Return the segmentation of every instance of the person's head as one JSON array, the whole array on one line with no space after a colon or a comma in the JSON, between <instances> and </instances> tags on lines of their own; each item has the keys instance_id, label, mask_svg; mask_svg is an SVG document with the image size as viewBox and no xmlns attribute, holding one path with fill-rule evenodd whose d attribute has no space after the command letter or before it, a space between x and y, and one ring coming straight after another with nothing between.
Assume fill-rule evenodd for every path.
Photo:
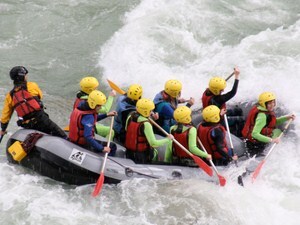
<instances>
[{"instance_id":1,"label":"person's head","mask_svg":"<svg viewBox=\"0 0 300 225\"><path fill-rule=\"evenodd\" d=\"M227 85L225 80L223 78L219 77L214 77L210 79L209 84L209 90L215 95L220 95L224 89L225 89Z\"/></svg>"},{"instance_id":2,"label":"person's head","mask_svg":"<svg viewBox=\"0 0 300 225\"><path fill-rule=\"evenodd\" d=\"M81 91L87 94L89 94L94 90L96 90L99 85L99 84L98 80L94 77L86 77L82 78L79 84L80 84L80 87Z\"/></svg>"},{"instance_id":3,"label":"person's head","mask_svg":"<svg viewBox=\"0 0 300 225\"><path fill-rule=\"evenodd\" d=\"M175 98L179 97L182 89L182 83L180 81L176 80L168 80L165 84L164 90L167 94L173 98Z\"/></svg>"},{"instance_id":4,"label":"person's head","mask_svg":"<svg viewBox=\"0 0 300 225\"><path fill-rule=\"evenodd\" d=\"M101 107L103 105L106 103L106 97L102 92L98 90L95 90L93 91L89 94L88 99L87 101L90 108L92 109L96 109L97 112Z\"/></svg>"},{"instance_id":5,"label":"person's head","mask_svg":"<svg viewBox=\"0 0 300 225\"><path fill-rule=\"evenodd\" d=\"M11 69L9 74L10 74L11 81L12 80L16 82L21 81L25 81L26 79L26 75L28 74L28 70L25 67L21 66L16 66Z\"/></svg>"},{"instance_id":6,"label":"person's head","mask_svg":"<svg viewBox=\"0 0 300 225\"><path fill-rule=\"evenodd\" d=\"M141 99L143 92L142 86L137 84L133 84L129 86L127 93L127 97L131 99L131 100L138 101L140 99Z\"/></svg>"},{"instance_id":7,"label":"person's head","mask_svg":"<svg viewBox=\"0 0 300 225\"><path fill-rule=\"evenodd\" d=\"M139 100L138 100L136 105L136 109L138 113L145 117L149 117L152 111L155 107L155 106L152 100L144 98L143 98Z\"/></svg>"},{"instance_id":8,"label":"person's head","mask_svg":"<svg viewBox=\"0 0 300 225\"><path fill-rule=\"evenodd\" d=\"M258 102L260 106L268 110L269 111L273 111L276 105L276 97L274 93L270 92L264 92L259 95L259 97Z\"/></svg>"},{"instance_id":9,"label":"person's head","mask_svg":"<svg viewBox=\"0 0 300 225\"><path fill-rule=\"evenodd\" d=\"M218 107L214 105L210 105L210 106L205 107L202 112L203 118L206 122L214 123L218 123L220 120L220 109Z\"/></svg>"},{"instance_id":10,"label":"person's head","mask_svg":"<svg viewBox=\"0 0 300 225\"><path fill-rule=\"evenodd\" d=\"M178 123L187 124L191 123L191 114L192 112L190 108L186 106L181 106L179 107L175 110L173 114L174 118Z\"/></svg>"}]
</instances>

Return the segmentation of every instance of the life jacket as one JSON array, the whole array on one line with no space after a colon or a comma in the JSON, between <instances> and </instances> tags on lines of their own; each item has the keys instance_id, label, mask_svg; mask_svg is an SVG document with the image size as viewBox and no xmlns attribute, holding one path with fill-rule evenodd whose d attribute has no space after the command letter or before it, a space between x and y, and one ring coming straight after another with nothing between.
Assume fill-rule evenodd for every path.
<instances>
[{"instance_id":1,"label":"life jacket","mask_svg":"<svg viewBox=\"0 0 300 225\"><path fill-rule=\"evenodd\" d=\"M257 142L256 140L252 138L252 132L255 125L255 121L258 114L258 113L262 113L266 114L267 118L266 124L264 128L262 129L261 134L266 136L271 137L272 135L273 130L276 128L276 117L274 113L274 112L265 111L259 110L257 106L255 105L250 111L247 118L246 122L242 130L242 135L244 138L249 140L249 141L254 143Z\"/></svg>"},{"instance_id":2,"label":"life jacket","mask_svg":"<svg viewBox=\"0 0 300 225\"><path fill-rule=\"evenodd\" d=\"M214 159L221 159L223 158L222 155L217 152L217 148L211 136L211 132L215 129L217 128L221 129L224 135L223 144L223 151L227 153L228 155L228 150L226 138L226 131L224 127L222 125L218 124L217 124L213 126L204 126L201 124L200 124L197 130L197 135L200 139L208 153L212 155Z\"/></svg>"},{"instance_id":3,"label":"life jacket","mask_svg":"<svg viewBox=\"0 0 300 225\"><path fill-rule=\"evenodd\" d=\"M27 86L24 85L16 87L10 92L13 102L15 111L16 110L18 117L25 118L31 114L31 113L36 112L41 110L41 106L39 102L38 97L32 96L27 90Z\"/></svg>"},{"instance_id":4,"label":"life jacket","mask_svg":"<svg viewBox=\"0 0 300 225\"><path fill-rule=\"evenodd\" d=\"M77 108L75 108L72 113L70 117L69 131L69 135L70 141L80 145L84 145L87 143L84 137L84 127L81 123L82 117L85 115L89 114L93 114L94 118L94 124L92 132L93 137L94 135L94 128L97 121L97 114L96 110L88 110L84 111L80 110Z\"/></svg>"},{"instance_id":5,"label":"life jacket","mask_svg":"<svg viewBox=\"0 0 300 225\"><path fill-rule=\"evenodd\" d=\"M127 100L128 99L126 95L122 95L117 99L116 108L117 115L114 120L114 127L113 127L116 132L116 133L120 134L121 133L125 130L125 126L124 125L126 121L127 118L121 118L123 117L122 114L123 112L128 110L129 111L135 111L137 106L129 104Z\"/></svg>"},{"instance_id":6,"label":"life jacket","mask_svg":"<svg viewBox=\"0 0 300 225\"><path fill-rule=\"evenodd\" d=\"M190 129L194 126L188 125L184 125L189 128L186 131L182 132L182 128L183 128L180 124L177 128L177 129L172 130L171 132L175 139L187 149L189 150L189 144L188 146L189 140L189 133ZM190 156L180 147L175 143L173 141L172 146L173 157L174 156L180 158L186 158L190 159Z\"/></svg>"},{"instance_id":7,"label":"life jacket","mask_svg":"<svg viewBox=\"0 0 300 225\"><path fill-rule=\"evenodd\" d=\"M147 140L143 130L144 128L144 123L149 121L150 120L146 120L142 122L137 122L140 115L136 112L132 112L128 120L127 129L126 135L125 146L128 151L141 152L143 152L151 148Z\"/></svg>"},{"instance_id":8,"label":"life jacket","mask_svg":"<svg viewBox=\"0 0 300 225\"><path fill-rule=\"evenodd\" d=\"M208 88L204 91L204 92L202 96L202 102L203 108L204 108L210 105L216 105L214 102L214 99L212 99L216 96L214 95L210 92ZM226 105L225 103L221 105L222 106L217 105L220 109L226 109Z\"/></svg>"}]
</instances>

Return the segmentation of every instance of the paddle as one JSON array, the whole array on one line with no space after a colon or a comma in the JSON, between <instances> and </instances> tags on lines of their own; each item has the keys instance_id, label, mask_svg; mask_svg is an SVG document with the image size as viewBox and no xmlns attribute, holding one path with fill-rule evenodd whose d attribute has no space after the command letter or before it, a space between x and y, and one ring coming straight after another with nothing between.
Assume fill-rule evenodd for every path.
<instances>
[{"instance_id":1,"label":"paddle","mask_svg":"<svg viewBox=\"0 0 300 225\"><path fill-rule=\"evenodd\" d=\"M219 173L212 160L209 160L210 164L213 168L219 179L219 182L220 186L225 186L226 182L226 180L223 176L222 177ZM200 139L199 138L198 136L197 139L197 140L201 147L203 151L207 153L207 152Z\"/></svg>"},{"instance_id":2,"label":"paddle","mask_svg":"<svg viewBox=\"0 0 300 225\"><path fill-rule=\"evenodd\" d=\"M175 139L173 139L173 142L176 144L190 156L200 168L204 170L209 176L212 176L213 174L213 172L211 168L200 158L194 155L189 151ZM154 121L149 117L149 121L153 124L167 136L169 133L167 132Z\"/></svg>"},{"instance_id":3,"label":"paddle","mask_svg":"<svg viewBox=\"0 0 300 225\"><path fill-rule=\"evenodd\" d=\"M126 92L120 88L113 82L111 80L107 79L109 86L118 93L122 95L126 94Z\"/></svg>"},{"instance_id":4,"label":"paddle","mask_svg":"<svg viewBox=\"0 0 300 225\"><path fill-rule=\"evenodd\" d=\"M0 140L0 144L2 140L4 135L1 135Z\"/></svg>"},{"instance_id":5,"label":"paddle","mask_svg":"<svg viewBox=\"0 0 300 225\"><path fill-rule=\"evenodd\" d=\"M231 136L230 131L229 125L228 123L227 116L228 115L224 114L224 119L226 127L226 129L228 133L230 144L230 146L232 150L233 155L235 155L234 149ZM236 166L237 167L238 167L237 162L237 160L234 160L234 162Z\"/></svg>"},{"instance_id":6,"label":"paddle","mask_svg":"<svg viewBox=\"0 0 300 225\"><path fill-rule=\"evenodd\" d=\"M104 158L101 169L99 178L98 179L96 185L92 194L93 197L96 197L101 191L104 181L104 171L106 162L107 160L108 154L106 151ZM108 148L110 145L110 144L112 133L113 126L114 120L114 116L112 116L111 119L110 130L107 145Z\"/></svg>"},{"instance_id":7,"label":"paddle","mask_svg":"<svg viewBox=\"0 0 300 225\"><path fill-rule=\"evenodd\" d=\"M224 80L227 81L234 75L234 72L233 72Z\"/></svg>"},{"instance_id":8,"label":"paddle","mask_svg":"<svg viewBox=\"0 0 300 225\"><path fill-rule=\"evenodd\" d=\"M258 175L262 167L274 149L277 144L278 143L274 143L270 149L268 153L265 157L259 164L256 168L252 175L252 183L254 182ZM279 136L279 138L281 138L283 134L287 129L292 121L292 119L290 119L284 128L282 132Z\"/></svg>"}]
</instances>

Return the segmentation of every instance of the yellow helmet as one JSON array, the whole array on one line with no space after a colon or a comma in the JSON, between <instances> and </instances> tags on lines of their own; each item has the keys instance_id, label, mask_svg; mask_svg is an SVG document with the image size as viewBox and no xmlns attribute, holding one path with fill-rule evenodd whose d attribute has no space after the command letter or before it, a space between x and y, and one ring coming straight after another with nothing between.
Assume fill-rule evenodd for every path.
<instances>
[{"instance_id":1,"label":"yellow helmet","mask_svg":"<svg viewBox=\"0 0 300 225\"><path fill-rule=\"evenodd\" d=\"M80 81L80 85L81 91L82 91L88 94L89 94L99 86L99 84L98 80L94 77L85 77Z\"/></svg>"},{"instance_id":2,"label":"yellow helmet","mask_svg":"<svg viewBox=\"0 0 300 225\"><path fill-rule=\"evenodd\" d=\"M191 122L192 118L191 120L191 113L192 113L191 109L186 106L181 106L179 107L175 110L173 115L175 120L179 123L187 124Z\"/></svg>"},{"instance_id":3,"label":"yellow helmet","mask_svg":"<svg viewBox=\"0 0 300 225\"><path fill-rule=\"evenodd\" d=\"M151 112L155 107L155 106L152 100L144 98L143 98L139 100L138 100L136 105L136 109L138 113L139 113L143 116L145 117L149 117Z\"/></svg>"},{"instance_id":4,"label":"yellow helmet","mask_svg":"<svg viewBox=\"0 0 300 225\"><path fill-rule=\"evenodd\" d=\"M259 105L265 108L266 108L266 103L270 101L275 100L276 98L275 94L271 92L264 92L259 95L259 99L258 101Z\"/></svg>"},{"instance_id":5,"label":"yellow helmet","mask_svg":"<svg viewBox=\"0 0 300 225\"><path fill-rule=\"evenodd\" d=\"M203 111L202 110L203 119L207 122L218 123L220 120L220 110L217 106L213 105L211 105L206 107L205 107Z\"/></svg>"},{"instance_id":6,"label":"yellow helmet","mask_svg":"<svg viewBox=\"0 0 300 225\"><path fill-rule=\"evenodd\" d=\"M133 100L137 100L136 101L140 99L142 97L143 91L142 86L137 84L134 84L130 86L127 93L127 97L128 97Z\"/></svg>"},{"instance_id":7,"label":"yellow helmet","mask_svg":"<svg viewBox=\"0 0 300 225\"><path fill-rule=\"evenodd\" d=\"M164 91L169 95L174 98L176 98L180 93L182 89L182 85L180 81L176 80L168 80L165 84L165 86Z\"/></svg>"},{"instance_id":8,"label":"yellow helmet","mask_svg":"<svg viewBox=\"0 0 300 225\"><path fill-rule=\"evenodd\" d=\"M89 94L88 99L87 101L89 106L91 109L95 109L97 105L104 105L106 102L106 97L102 92L98 90L95 90L93 91Z\"/></svg>"},{"instance_id":9,"label":"yellow helmet","mask_svg":"<svg viewBox=\"0 0 300 225\"><path fill-rule=\"evenodd\" d=\"M214 77L210 79L209 84L209 90L215 95L219 95L221 91L225 89L227 85L225 80L223 78L219 77Z\"/></svg>"}]
</instances>

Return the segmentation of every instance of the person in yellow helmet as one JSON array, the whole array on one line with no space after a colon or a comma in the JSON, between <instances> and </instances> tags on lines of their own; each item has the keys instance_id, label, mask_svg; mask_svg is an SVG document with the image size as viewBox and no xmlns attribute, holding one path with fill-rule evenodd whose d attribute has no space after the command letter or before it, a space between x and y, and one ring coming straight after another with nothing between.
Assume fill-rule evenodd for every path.
<instances>
[{"instance_id":1,"label":"person in yellow helmet","mask_svg":"<svg viewBox=\"0 0 300 225\"><path fill-rule=\"evenodd\" d=\"M233 152L228 148L226 140L226 131L224 127L220 123L220 117L226 112L225 109L220 110L216 105L210 105L203 109L202 113L203 117L203 122L198 125L197 135L208 153L212 155L212 159L215 165L226 165L232 160L236 160L239 158L235 155L233 155Z\"/></svg>"},{"instance_id":2,"label":"person in yellow helmet","mask_svg":"<svg viewBox=\"0 0 300 225\"><path fill-rule=\"evenodd\" d=\"M70 118L69 131L69 139L73 142L84 147L88 148L97 152L106 152L111 154L109 155L114 155L116 150L116 145L113 143L110 144L110 147L107 147L105 142L95 140L95 125L97 121L104 119L109 116L115 116L116 112L115 111L104 114L98 114L98 112L101 108L107 101L106 96L101 92L97 90L93 90L89 95L87 101L83 101L79 104L77 108L75 108L71 114Z\"/></svg>"},{"instance_id":3,"label":"person in yellow helmet","mask_svg":"<svg viewBox=\"0 0 300 225\"><path fill-rule=\"evenodd\" d=\"M228 122L230 127L231 133L235 134L236 136L241 137L241 130L244 123L243 112L241 108L237 106L228 110L225 104L236 95L238 87L239 81L240 72L238 68L234 68L234 73L235 79L234 84L231 90L223 95L223 92L227 85L225 79L218 77L214 77L210 79L209 83L209 87L203 92L202 97L202 104L204 108L210 105L216 105L218 108L227 110L226 114L227 114ZM224 125L223 117L221 117L221 123Z\"/></svg>"},{"instance_id":4,"label":"person in yellow helmet","mask_svg":"<svg viewBox=\"0 0 300 225\"><path fill-rule=\"evenodd\" d=\"M48 115L44 110L43 104L41 100L43 96L42 92L36 83L27 81L28 74L28 70L23 66L14 66L10 71L10 77L13 82L14 86L12 90L6 95L1 117L1 130L0 134L2 138L5 133L12 115L15 110L19 119L17 122L18 126L20 126L26 129L34 129L45 133L64 138L65 138L66 140L67 136L63 130L55 123L50 119Z\"/></svg>"},{"instance_id":5,"label":"person in yellow helmet","mask_svg":"<svg viewBox=\"0 0 300 225\"><path fill-rule=\"evenodd\" d=\"M98 80L95 77L89 76L82 78L79 84L80 86L80 91L77 92L75 101L73 107L73 109L77 108L81 101L85 101L88 99L88 95L94 90L98 89L99 84ZM114 100L115 95L116 97L116 91L112 90L109 95L105 104L101 108L98 113L102 114L107 113L110 111ZM96 123L95 132L97 134L103 137L108 137L110 131L110 127L102 124ZM114 136L114 130L112 133L111 139L113 140Z\"/></svg>"},{"instance_id":6,"label":"person in yellow helmet","mask_svg":"<svg viewBox=\"0 0 300 225\"><path fill-rule=\"evenodd\" d=\"M197 141L197 132L196 128L192 125L191 120L192 122L191 113L192 113L191 109L186 106L179 106L174 112L174 117L177 123L171 127L171 133L178 142L180 143L188 150L193 154L199 156L197 157L202 157L208 160L212 159L210 154L205 153L205 152L198 148ZM195 165L194 161L186 152L173 142L173 143L169 144L167 149L165 153L165 162L174 164L185 165Z\"/></svg>"},{"instance_id":7,"label":"person in yellow helmet","mask_svg":"<svg viewBox=\"0 0 300 225\"><path fill-rule=\"evenodd\" d=\"M136 104L139 99L141 99L143 93L143 89L141 85L137 84L134 84L130 85L126 94L119 96L117 100L116 105L117 116L115 117L114 124L115 137L121 144L125 143L125 127L126 121L128 116L131 112L136 111Z\"/></svg>"},{"instance_id":8,"label":"person in yellow helmet","mask_svg":"<svg viewBox=\"0 0 300 225\"><path fill-rule=\"evenodd\" d=\"M179 103L183 103L187 102L186 106L191 107L194 103L195 99L191 97L189 100L183 99L185 98L180 98L181 94L182 86L181 82L179 80L171 79L173 80L168 80L165 84L164 90L160 91L155 97L154 100L155 108L155 112L157 112L159 116L159 118L157 122L164 130L168 132L170 131L170 127L174 125L176 122L173 117L174 111L178 106ZM160 131L156 129L155 132L161 135Z\"/></svg>"},{"instance_id":9,"label":"person in yellow helmet","mask_svg":"<svg viewBox=\"0 0 300 225\"><path fill-rule=\"evenodd\" d=\"M126 131L125 146L127 150L126 153L126 157L132 159L134 162L143 164L152 162L152 160L157 160L157 151L155 148L169 143L173 138L172 134L166 138L157 140L154 134L152 125L148 119L152 112L155 106L152 100L143 98L138 100L136 106L136 111L131 112L127 119L126 124Z\"/></svg>"},{"instance_id":10,"label":"person in yellow helmet","mask_svg":"<svg viewBox=\"0 0 300 225\"><path fill-rule=\"evenodd\" d=\"M274 93L270 92L264 92L259 95L258 100L258 104L253 106L249 113L247 117L246 122L242 131L242 134L246 141L249 152L252 155L259 153L263 150L266 144L271 143L279 143L280 138L278 138L282 131L277 127L282 124L286 121L290 119L294 120L295 116L294 114L282 116L277 119L274 112L276 105L276 97Z\"/></svg>"}]
</instances>

